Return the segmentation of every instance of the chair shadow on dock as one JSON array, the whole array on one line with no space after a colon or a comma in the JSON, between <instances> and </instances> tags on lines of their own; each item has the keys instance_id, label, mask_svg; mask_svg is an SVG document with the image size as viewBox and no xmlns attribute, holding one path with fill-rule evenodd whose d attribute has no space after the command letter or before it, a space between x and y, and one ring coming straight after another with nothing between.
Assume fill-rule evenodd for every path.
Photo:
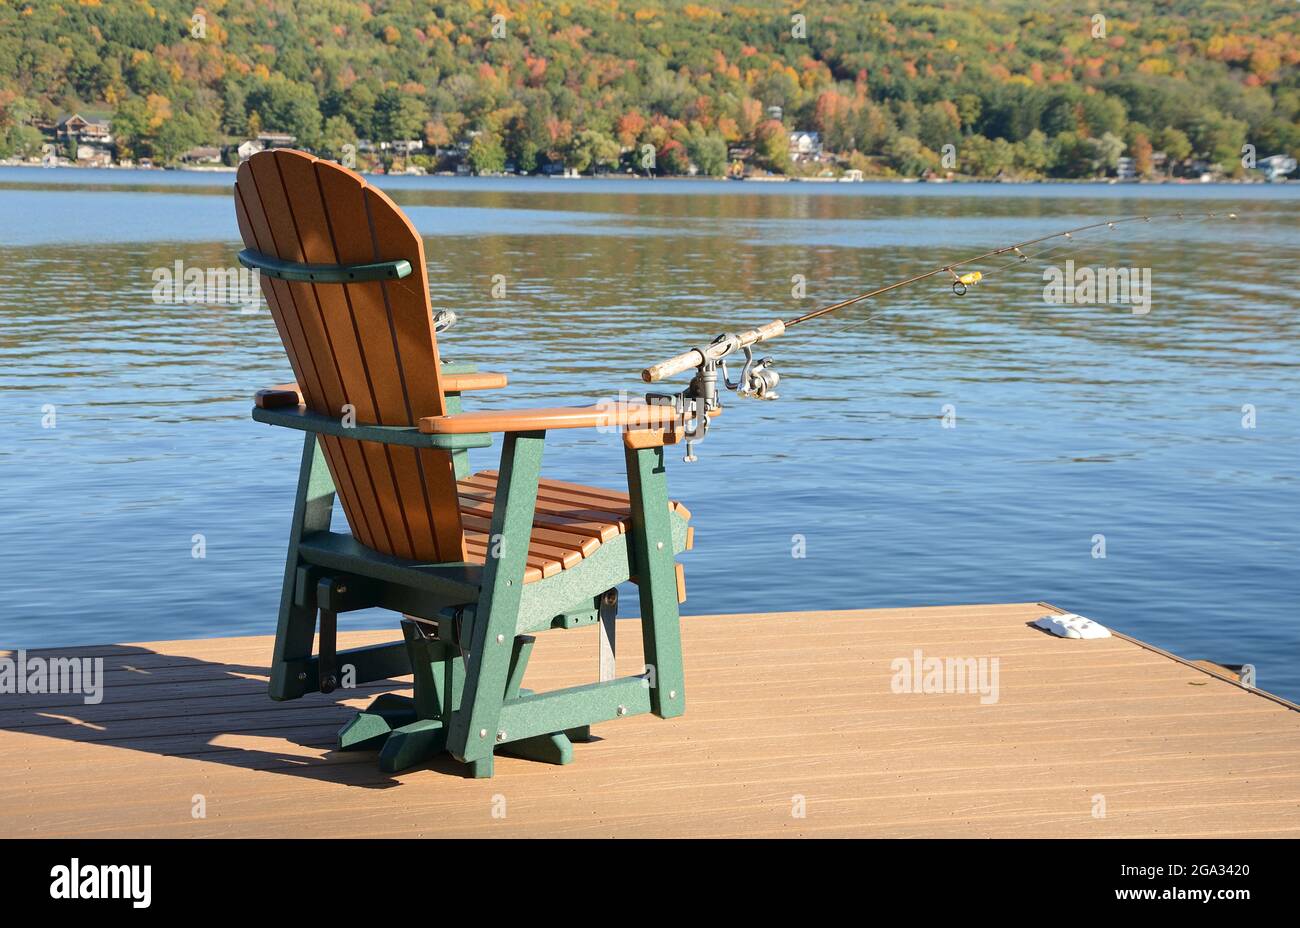
<instances>
[{"instance_id":1,"label":"chair shadow on dock","mask_svg":"<svg viewBox=\"0 0 1300 928\"><path fill-rule=\"evenodd\" d=\"M397 778L378 771L373 751L343 752L336 750L336 731L358 710L380 693L410 690L409 678L385 680L287 702L274 702L267 697L267 667L196 657L211 641L178 642L177 653L161 653L142 646L118 645L25 652L29 673L34 660L44 661L53 679L55 662L102 659L102 672L86 680L98 679L101 701L88 703L83 692L8 692L0 703L0 730L62 742L99 745L371 789L383 789L399 785ZM463 777L464 766L443 755L417 768ZM95 754L95 763L110 763L101 752ZM29 742L29 752L40 755L41 748ZM0 651L2 655L16 661L17 653ZM65 748L49 748L66 756Z\"/></svg>"}]
</instances>

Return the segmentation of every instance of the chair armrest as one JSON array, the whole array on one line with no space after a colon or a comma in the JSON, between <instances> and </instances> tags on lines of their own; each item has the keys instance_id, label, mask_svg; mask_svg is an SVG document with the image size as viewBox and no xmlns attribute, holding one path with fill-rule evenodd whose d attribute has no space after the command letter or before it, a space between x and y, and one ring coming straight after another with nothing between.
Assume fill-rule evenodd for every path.
<instances>
[{"instance_id":1,"label":"chair armrest","mask_svg":"<svg viewBox=\"0 0 1300 928\"><path fill-rule=\"evenodd\" d=\"M492 410L423 418L418 422L421 433L440 435L536 431L555 429L590 428L613 430L629 429L640 430L660 428L679 422L680 416L673 407L620 402L608 402L586 407L564 407L517 410Z\"/></svg>"},{"instance_id":2,"label":"chair armrest","mask_svg":"<svg viewBox=\"0 0 1300 928\"><path fill-rule=\"evenodd\" d=\"M508 379L505 374L486 372L465 372L465 373L442 374L441 384L445 393L457 393L467 391L505 388ZM297 382L273 386L256 392L254 397L255 407L265 409L274 409L305 404Z\"/></svg>"},{"instance_id":3,"label":"chair armrest","mask_svg":"<svg viewBox=\"0 0 1300 928\"><path fill-rule=\"evenodd\" d=\"M471 372L467 373L441 373L440 382L444 393L455 393L478 390L499 389L507 386L507 378L506 374L487 372Z\"/></svg>"},{"instance_id":4,"label":"chair armrest","mask_svg":"<svg viewBox=\"0 0 1300 928\"><path fill-rule=\"evenodd\" d=\"M262 409L275 409L305 404L297 383L290 383L275 386L257 391L254 397L255 407Z\"/></svg>"},{"instance_id":5,"label":"chair armrest","mask_svg":"<svg viewBox=\"0 0 1300 928\"><path fill-rule=\"evenodd\" d=\"M390 426L371 424L346 424L341 420L310 411L304 405L290 408L253 408L252 418L258 422L351 440L403 446L449 450L492 446L491 434L460 432L452 435L430 434L423 433L414 426Z\"/></svg>"}]
</instances>

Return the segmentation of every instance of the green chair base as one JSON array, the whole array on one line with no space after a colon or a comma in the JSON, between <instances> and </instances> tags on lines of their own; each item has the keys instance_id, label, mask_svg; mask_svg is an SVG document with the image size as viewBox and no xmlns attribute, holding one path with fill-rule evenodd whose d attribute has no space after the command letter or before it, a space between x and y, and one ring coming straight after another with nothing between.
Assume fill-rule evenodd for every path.
<instances>
[{"instance_id":1,"label":"green chair base","mask_svg":"<svg viewBox=\"0 0 1300 928\"><path fill-rule=\"evenodd\" d=\"M364 710L360 711L339 730L336 747L341 751L377 750L379 754L379 768L386 773L399 773L446 754L446 729L442 719L419 719L416 698L383 693ZM496 746L494 753L558 765L570 764L573 759L573 740L590 740L589 725L566 732L557 732L530 737ZM493 772L493 754L485 758L463 764L470 778L491 777ZM531 691L520 689L519 695L529 695Z\"/></svg>"},{"instance_id":2,"label":"green chair base","mask_svg":"<svg viewBox=\"0 0 1300 928\"><path fill-rule=\"evenodd\" d=\"M662 448L625 448L631 515L627 529L560 574L524 585L526 559L536 506L543 433L511 433L505 436L489 535L503 539L500 554L484 563L415 563L366 549L349 536L329 531L336 489L317 443L318 422L301 417L294 425L306 431L269 686L271 698L281 700L413 674L414 696L381 695L338 732L338 750L376 750L382 770L396 773L448 754L474 777L491 777L496 754L566 765L574 759L573 743L591 741L591 724L649 713L668 719L683 714L685 702L674 557L686 547L686 521L672 512L667 494ZM601 625L600 682L534 694L520 688L536 631L573 628L588 624ZM332 634L320 637L327 654L313 655L318 616L328 617L331 631L337 615L374 606L404 614L402 642L334 651ZM618 585L634 578L638 588L645 673L614 678L613 641ZM378 432L364 440L399 444L415 438Z\"/></svg>"}]
</instances>

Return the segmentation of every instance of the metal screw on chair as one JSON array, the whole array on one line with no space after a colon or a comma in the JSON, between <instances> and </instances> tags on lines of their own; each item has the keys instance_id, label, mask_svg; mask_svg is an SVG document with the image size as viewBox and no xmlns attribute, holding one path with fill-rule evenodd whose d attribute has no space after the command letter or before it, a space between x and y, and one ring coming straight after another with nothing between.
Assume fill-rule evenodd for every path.
<instances>
[{"instance_id":1,"label":"metal screw on chair","mask_svg":"<svg viewBox=\"0 0 1300 928\"><path fill-rule=\"evenodd\" d=\"M670 690L669 697L671 699L675 699L677 695L676 691L674 690Z\"/></svg>"},{"instance_id":2,"label":"metal screw on chair","mask_svg":"<svg viewBox=\"0 0 1300 928\"><path fill-rule=\"evenodd\" d=\"M487 734L487 730L485 728L480 730L480 738L485 738Z\"/></svg>"},{"instance_id":3,"label":"metal screw on chair","mask_svg":"<svg viewBox=\"0 0 1300 928\"><path fill-rule=\"evenodd\" d=\"M627 709L625 705L619 705L617 708L617 716L625 716L627 713Z\"/></svg>"},{"instance_id":4,"label":"metal screw on chair","mask_svg":"<svg viewBox=\"0 0 1300 928\"><path fill-rule=\"evenodd\" d=\"M496 639L498 643L503 643L505 639L504 634L498 634Z\"/></svg>"},{"instance_id":5,"label":"metal screw on chair","mask_svg":"<svg viewBox=\"0 0 1300 928\"><path fill-rule=\"evenodd\" d=\"M305 672L300 672L297 676L298 681L303 682L308 678Z\"/></svg>"},{"instance_id":6,"label":"metal screw on chair","mask_svg":"<svg viewBox=\"0 0 1300 928\"><path fill-rule=\"evenodd\" d=\"M507 736L505 731L498 731L496 736L496 740L498 743L502 743L506 741Z\"/></svg>"}]
</instances>

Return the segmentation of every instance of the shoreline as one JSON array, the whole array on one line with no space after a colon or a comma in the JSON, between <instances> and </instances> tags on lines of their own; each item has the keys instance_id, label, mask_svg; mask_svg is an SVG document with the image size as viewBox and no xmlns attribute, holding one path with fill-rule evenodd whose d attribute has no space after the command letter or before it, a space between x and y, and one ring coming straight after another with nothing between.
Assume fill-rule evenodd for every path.
<instances>
[{"instance_id":1,"label":"shoreline","mask_svg":"<svg viewBox=\"0 0 1300 928\"><path fill-rule=\"evenodd\" d=\"M1284 178L1274 181L1263 179L1238 179L1226 177L1203 180L1194 178L1122 179L1106 177L1088 178L1018 178L1014 179L959 177L932 180L910 177L865 177L860 180L848 180L837 177L803 177L787 175L767 175L736 178L682 175L649 176L629 173L585 174L563 176L515 174L462 175L451 172L428 172L420 174L396 173L377 173L358 171L365 177L423 177L474 180L480 179L609 181L614 180L657 181L840 184L951 184L956 185L989 184L1025 185L1030 184L1091 184L1107 186L1206 186L1211 185L1284 186L1296 180ZM45 164L28 162L0 161L0 168L51 169L143 173L234 174L238 168L226 165L169 168L110 165Z\"/></svg>"}]
</instances>

